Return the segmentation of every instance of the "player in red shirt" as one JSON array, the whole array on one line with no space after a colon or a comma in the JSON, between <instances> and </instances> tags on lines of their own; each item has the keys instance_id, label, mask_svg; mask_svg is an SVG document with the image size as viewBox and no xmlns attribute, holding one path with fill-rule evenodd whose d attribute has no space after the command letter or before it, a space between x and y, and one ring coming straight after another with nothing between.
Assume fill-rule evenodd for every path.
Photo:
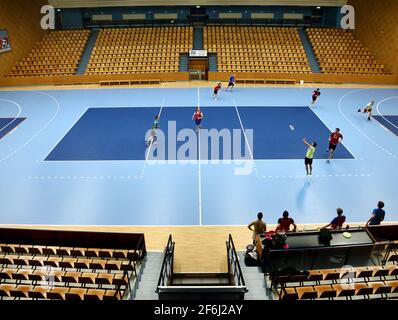
<instances>
[{"instance_id":1,"label":"player in red shirt","mask_svg":"<svg viewBox=\"0 0 398 320\"><path fill-rule=\"evenodd\" d=\"M217 86L214 87L214 89L212 97L216 100L218 99L218 91L221 89L222 85L220 81Z\"/></svg>"},{"instance_id":2,"label":"player in red shirt","mask_svg":"<svg viewBox=\"0 0 398 320\"><path fill-rule=\"evenodd\" d=\"M203 114L200 109L200 107L197 107L195 113L194 113L192 118L195 122L196 127L196 131L197 133L200 127L201 129L201 122L203 118Z\"/></svg>"},{"instance_id":3,"label":"player in red shirt","mask_svg":"<svg viewBox=\"0 0 398 320\"><path fill-rule=\"evenodd\" d=\"M327 161L329 163L335 150L338 144L339 143L343 140L343 136L340 132L340 129L338 128L337 127L333 133L332 132L329 138L329 147L327 151L328 153L329 151L329 157Z\"/></svg>"},{"instance_id":4,"label":"player in red shirt","mask_svg":"<svg viewBox=\"0 0 398 320\"><path fill-rule=\"evenodd\" d=\"M285 210L283 213L283 217L278 219L278 224L276 230L276 232L282 231L283 232L289 232L290 230L290 226L293 225L293 231L294 233L297 229L297 226L292 218L289 217L289 215L288 211Z\"/></svg>"},{"instance_id":5,"label":"player in red shirt","mask_svg":"<svg viewBox=\"0 0 398 320\"><path fill-rule=\"evenodd\" d=\"M317 99L321 94L319 87L318 89L314 91L312 97L312 101L310 105L310 108L312 105L313 107Z\"/></svg>"}]
</instances>

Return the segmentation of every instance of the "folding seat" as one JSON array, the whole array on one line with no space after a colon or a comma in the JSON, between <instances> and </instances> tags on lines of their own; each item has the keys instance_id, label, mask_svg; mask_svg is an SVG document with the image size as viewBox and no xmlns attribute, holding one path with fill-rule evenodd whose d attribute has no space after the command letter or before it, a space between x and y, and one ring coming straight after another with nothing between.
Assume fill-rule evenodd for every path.
<instances>
[{"instance_id":1,"label":"folding seat","mask_svg":"<svg viewBox=\"0 0 398 320\"><path fill-rule=\"evenodd\" d=\"M391 293L398 293L398 281L396 280L392 280L394 281L385 281L385 283L386 285L391 287Z\"/></svg>"},{"instance_id":2,"label":"folding seat","mask_svg":"<svg viewBox=\"0 0 398 320\"><path fill-rule=\"evenodd\" d=\"M46 293L48 289L47 287L37 286L34 287L28 291L28 297L34 299L46 299Z\"/></svg>"},{"instance_id":3,"label":"folding seat","mask_svg":"<svg viewBox=\"0 0 398 320\"><path fill-rule=\"evenodd\" d=\"M296 293L296 288L292 287L286 287L288 288L279 289L280 293L279 291L280 299L283 300L297 300L299 297L297 291Z\"/></svg>"},{"instance_id":4,"label":"folding seat","mask_svg":"<svg viewBox=\"0 0 398 320\"><path fill-rule=\"evenodd\" d=\"M17 285L16 287L10 290L10 295L11 297L28 298L28 292L32 290L33 288L33 286L23 285Z\"/></svg>"},{"instance_id":5,"label":"folding seat","mask_svg":"<svg viewBox=\"0 0 398 320\"><path fill-rule=\"evenodd\" d=\"M391 292L392 286L383 282L370 282L369 285L372 289L373 287L373 294L387 294Z\"/></svg>"},{"instance_id":6,"label":"folding seat","mask_svg":"<svg viewBox=\"0 0 398 320\"><path fill-rule=\"evenodd\" d=\"M20 269L19 270L15 270L12 275L12 278L16 280L26 280L30 279L28 277L32 272L32 270L28 270Z\"/></svg>"},{"instance_id":7,"label":"folding seat","mask_svg":"<svg viewBox=\"0 0 398 320\"><path fill-rule=\"evenodd\" d=\"M315 286L314 288L317 293L319 299L322 298L329 298L336 297L336 290L330 285L318 285L320 286Z\"/></svg>"},{"instance_id":8,"label":"folding seat","mask_svg":"<svg viewBox=\"0 0 398 320\"><path fill-rule=\"evenodd\" d=\"M87 292L87 289L77 288L70 288L65 294L65 300L76 300L81 301L79 300L84 300L84 296Z\"/></svg>"},{"instance_id":9,"label":"folding seat","mask_svg":"<svg viewBox=\"0 0 398 320\"><path fill-rule=\"evenodd\" d=\"M53 287L49 289L46 294L47 299L58 300L65 300L65 296L66 294L69 290L69 288L59 287Z\"/></svg>"}]
</instances>

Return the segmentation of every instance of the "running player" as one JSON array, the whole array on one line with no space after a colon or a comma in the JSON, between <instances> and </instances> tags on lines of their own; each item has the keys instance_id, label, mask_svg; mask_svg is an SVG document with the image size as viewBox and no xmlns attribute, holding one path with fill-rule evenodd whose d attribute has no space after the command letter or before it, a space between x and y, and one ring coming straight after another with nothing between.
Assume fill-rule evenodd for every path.
<instances>
[{"instance_id":1,"label":"running player","mask_svg":"<svg viewBox=\"0 0 398 320\"><path fill-rule=\"evenodd\" d=\"M235 82L235 76L236 75L232 74L229 79L229 81L228 86L226 90L227 92L230 89L231 92L233 88L234 88Z\"/></svg>"},{"instance_id":2,"label":"running player","mask_svg":"<svg viewBox=\"0 0 398 320\"><path fill-rule=\"evenodd\" d=\"M312 97L312 101L310 105L310 108L312 105L313 107L317 99L321 94L319 87L318 89L314 91Z\"/></svg>"},{"instance_id":3,"label":"running player","mask_svg":"<svg viewBox=\"0 0 398 320\"><path fill-rule=\"evenodd\" d=\"M308 148L305 159L305 164L307 175L312 175L312 166L314 153L317 146L317 142L313 142L313 144L309 144L304 137L303 141L304 143Z\"/></svg>"},{"instance_id":4,"label":"running player","mask_svg":"<svg viewBox=\"0 0 398 320\"><path fill-rule=\"evenodd\" d=\"M375 102L373 101L370 102L363 108L363 113L368 113L368 120L371 120L373 106ZM362 110L362 109L358 109L358 112L361 112Z\"/></svg>"},{"instance_id":5,"label":"running player","mask_svg":"<svg viewBox=\"0 0 398 320\"><path fill-rule=\"evenodd\" d=\"M147 146L149 146L153 143L156 142L157 138L157 133L156 131L159 127L159 122L160 118L158 114L155 118L151 128L151 133L148 141L146 141Z\"/></svg>"},{"instance_id":6,"label":"running player","mask_svg":"<svg viewBox=\"0 0 398 320\"><path fill-rule=\"evenodd\" d=\"M221 89L222 85L220 81L217 86L214 87L214 89L212 97L216 100L218 99L218 91Z\"/></svg>"},{"instance_id":7,"label":"running player","mask_svg":"<svg viewBox=\"0 0 398 320\"><path fill-rule=\"evenodd\" d=\"M343 136L340 132L340 129L338 128L337 127L333 133L332 132L329 138L329 147L327 151L328 153L329 151L329 156L327 162L331 162L330 161L334 152L335 151L338 144L339 143L343 140Z\"/></svg>"},{"instance_id":8,"label":"running player","mask_svg":"<svg viewBox=\"0 0 398 320\"><path fill-rule=\"evenodd\" d=\"M201 122L203 118L203 114L200 109L200 107L197 107L195 113L194 113L192 118L195 122L196 128L196 133L201 127Z\"/></svg>"}]
</instances>

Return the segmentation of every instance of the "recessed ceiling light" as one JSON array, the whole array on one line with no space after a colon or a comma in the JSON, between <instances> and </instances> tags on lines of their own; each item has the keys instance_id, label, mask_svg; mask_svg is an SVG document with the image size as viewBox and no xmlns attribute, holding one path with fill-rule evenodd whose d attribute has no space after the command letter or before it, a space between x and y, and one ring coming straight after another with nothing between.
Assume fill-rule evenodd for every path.
<instances>
[{"instance_id":1,"label":"recessed ceiling light","mask_svg":"<svg viewBox=\"0 0 398 320\"><path fill-rule=\"evenodd\" d=\"M200 5L197 5L196 8L200 8Z\"/></svg>"},{"instance_id":2,"label":"recessed ceiling light","mask_svg":"<svg viewBox=\"0 0 398 320\"><path fill-rule=\"evenodd\" d=\"M319 7L318 5L317 9L321 9L320 5Z\"/></svg>"}]
</instances>

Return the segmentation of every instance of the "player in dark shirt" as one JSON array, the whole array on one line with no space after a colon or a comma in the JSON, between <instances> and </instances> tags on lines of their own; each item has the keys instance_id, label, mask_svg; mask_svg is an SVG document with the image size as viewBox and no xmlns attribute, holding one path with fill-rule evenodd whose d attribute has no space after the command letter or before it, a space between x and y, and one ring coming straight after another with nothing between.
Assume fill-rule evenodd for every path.
<instances>
[{"instance_id":1,"label":"player in dark shirt","mask_svg":"<svg viewBox=\"0 0 398 320\"><path fill-rule=\"evenodd\" d=\"M220 81L217 86L214 87L213 91L213 95L212 95L215 100L219 99L218 98L218 91L221 89L222 85Z\"/></svg>"},{"instance_id":2,"label":"player in dark shirt","mask_svg":"<svg viewBox=\"0 0 398 320\"><path fill-rule=\"evenodd\" d=\"M330 161L335 150L338 144L342 141L343 137L344 136L340 133L340 129L338 128L336 128L334 132L332 132L329 138L329 146L327 152L329 152L329 156L327 162L331 162Z\"/></svg>"},{"instance_id":3,"label":"player in dark shirt","mask_svg":"<svg viewBox=\"0 0 398 320\"><path fill-rule=\"evenodd\" d=\"M297 230L297 226L292 218L289 217L289 215L288 211L284 211L283 213L283 217L278 219L278 225L276 229L276 232L282 231L283 232L289 232L290 230L290 226L293 225L293 230L291 231L295 232Z\"/></svg>"},{"instance_id":4,"label":"player in dark shirt","mask_svg":"<svg viewBox=\"0 0 398 320\"><path fill-rule=\"evenodd\" d=\"M313 107L317 99L321 94L319 87L318 89L314 91L312 97L312 101L310 105L310 108L312 105Z\"/></svg>"},{"instance_id":5,"label":"player in dark shirt","mask_svg":"<svg viewBox=\"0 0 398 320\"><path fill-rule=\"evenodd\" d=\"M225 90L228 91L232 91L233 87L234 89L235 81L235 75L232 74L230 77L227 89Z\"/></svg>"}]
</instances>

